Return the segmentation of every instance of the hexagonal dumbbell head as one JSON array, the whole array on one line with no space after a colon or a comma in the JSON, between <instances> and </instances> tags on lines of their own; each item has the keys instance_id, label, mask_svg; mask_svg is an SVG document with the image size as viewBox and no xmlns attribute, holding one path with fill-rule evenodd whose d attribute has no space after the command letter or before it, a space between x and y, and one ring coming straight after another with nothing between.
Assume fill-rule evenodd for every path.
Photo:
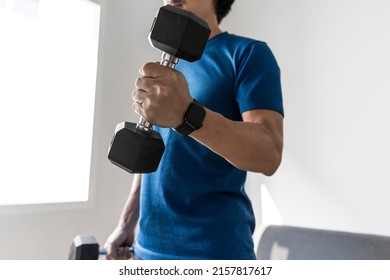
<instances>
[{"instance_id":1,"label":"hexagonal dumbbell head","mask_svg":"<svg viewBox=\"0 0 390 280\"><path fill-rule=\"evenodd\" d=\"M75 237L71 246L69 255L68 259L71 260L98 260L99 256L99 245L97 241L93 236L79 235Z\"/></svg>"},{"instance_id":2,"label":"hexagonal dumbbell head","mask_svg":"<svg viewBox=\"0 0 390 280\"><path fill-rule=\"evenodd\" d=\"M131 173L148 173L156 171L165 148L165 146L160 134L152 130L148 133L138 130L136 123L123 122L118 124L109 149L108 157L112 163L125 170Z\"/></svg>"},{"instance_id":3,"label":"hexagonal dumbbell head","mask_svg":"<svg viewBox=\"0 0 390 280\"><path fill-rule=\"evenodd\" d=\"M211 32L207 23L202 19L191 12L169 5L161 7L156 16L149 35L149 41L153 47L176 57L192 62L197 60L201 57Z\"/></svg>"}]
</instances>

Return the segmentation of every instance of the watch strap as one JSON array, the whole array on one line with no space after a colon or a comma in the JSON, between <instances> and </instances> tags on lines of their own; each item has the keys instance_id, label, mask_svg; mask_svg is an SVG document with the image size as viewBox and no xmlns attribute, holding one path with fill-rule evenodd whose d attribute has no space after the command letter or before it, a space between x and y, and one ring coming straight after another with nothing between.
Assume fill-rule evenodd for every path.
<instances>
[{"instance_id":1,"label":"watch strap","mask_svg":"<svg viewBox=\"0 0 390 280\"><path fill-rule=\"evenodd\" d=\"M176 128L173 128L174 131L184 136L188 136L189 135L194 131L201 128L203 124L203 121L205 117L206 113L204 106L200 103L198 102L194 99L186 111L182 125Z\"/></svg>"}]
</instances>

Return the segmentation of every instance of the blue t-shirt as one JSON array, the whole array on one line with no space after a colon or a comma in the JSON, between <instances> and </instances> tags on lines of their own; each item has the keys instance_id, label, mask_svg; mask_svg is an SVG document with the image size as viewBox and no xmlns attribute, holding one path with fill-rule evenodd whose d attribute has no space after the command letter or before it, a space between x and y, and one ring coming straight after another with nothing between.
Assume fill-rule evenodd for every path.
<instances>
[{"instance_id":1,"label":"blue t-shirt","mask_svg":"<svg viewBox=\"0 0 390 280\"><path fill-rule=\"evenodd\" d=\"M244 188L246 172L238 169L224 159L190 137L182 137L171 129L155 128L162 135L166 149L157 171L151 174L146 174L142 176L140 216L140 228L135 247L136 254L143 259L255 259L254 248L252 237L255 225L254 215L251 204ZM208 108L234 121L242 121L242 113L249 110L266 109L277 111L283 115L282 99L279 68L273 54L265 43L233 35L225 32L209 40L201 60L191 63L181 60L176 69L182 72L187 80L191 96Z\"/></svg>"}]
</instances>

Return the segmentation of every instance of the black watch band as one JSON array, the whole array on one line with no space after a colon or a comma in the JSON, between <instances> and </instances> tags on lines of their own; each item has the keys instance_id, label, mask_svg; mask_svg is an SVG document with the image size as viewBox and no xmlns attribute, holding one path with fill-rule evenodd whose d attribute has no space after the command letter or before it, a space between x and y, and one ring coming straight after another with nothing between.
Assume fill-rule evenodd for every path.
<instances>
[{"instance_id":1,"label":"black watch band","mask_svg":"<svg viewBox=\"0 0 390 280\"><path fill-rule=\"evenodd\" d=\"M201 128L203 125L203 123L206 113L204 106L198 102L194 99L193 101L188 108L185 114L183 124L176 128L174 128L174 131L184 136L188 136L189 135L194 131Z\"/></svg>"}]
</instances>

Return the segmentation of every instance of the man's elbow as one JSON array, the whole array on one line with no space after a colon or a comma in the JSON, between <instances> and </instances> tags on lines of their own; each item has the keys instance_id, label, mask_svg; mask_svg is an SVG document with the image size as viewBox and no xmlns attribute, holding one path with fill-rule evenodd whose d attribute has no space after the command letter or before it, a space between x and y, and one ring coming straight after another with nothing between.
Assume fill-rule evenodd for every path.
<instances>
[{"instance_id":1,"label":"man's elbow","mask_svg":"<svg viewBox=\"0 0 390 280\"><path fill-rule=\"evenodd\" d=\"M279 150L273 154L272 158L271 158L266 162L268 163L264 165L260 171L260 173L264 174L266 176L271 176L275 174L281 164L282 160L282 150Z\"/></svg>"},{"instance_id":2,"label":"man's elbow","mask_svg":"<svg viewBox=\"0 0 390 280\"><path fill-rule=\"evenodd\" d=\"M280 165L281 161L268 165L270 166L267 166L262 173L266 176L271 176L275 174L278 169Z\"/></svg>"}]
</instances>

